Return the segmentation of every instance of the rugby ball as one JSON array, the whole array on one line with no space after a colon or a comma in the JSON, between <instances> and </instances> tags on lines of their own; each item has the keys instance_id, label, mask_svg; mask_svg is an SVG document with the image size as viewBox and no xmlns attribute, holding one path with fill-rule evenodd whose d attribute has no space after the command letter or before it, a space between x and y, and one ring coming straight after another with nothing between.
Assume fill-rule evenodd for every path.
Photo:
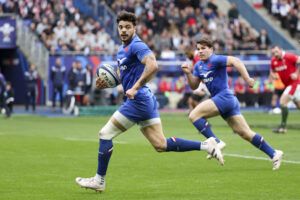
<instances>
[{"instance_id":1,"label":"rugby ball","mask_svg":"<svg viewBox=\"0 0 300 200\"><path fill-rule=\"evenodd\" d=\"M96 76L100 79L96 81L99 83L97 84L99 89L112 88L113 88L120 84L120 81L117 72L114 67L108 64L103 64L97 69L96 74Z\"/></svg>"}]
</instances>

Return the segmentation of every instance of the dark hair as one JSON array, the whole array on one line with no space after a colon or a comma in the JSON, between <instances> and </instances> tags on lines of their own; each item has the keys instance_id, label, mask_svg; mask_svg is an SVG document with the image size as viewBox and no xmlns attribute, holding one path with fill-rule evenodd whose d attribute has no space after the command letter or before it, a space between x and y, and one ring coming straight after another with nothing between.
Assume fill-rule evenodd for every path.
<instances>
[{"instance_id":1,"label":"dark hair","mask_svg":"<svg viewBox=\"0 0 300 200\"><path fill-rule=\"evenodd\" d=\"M135 26L137 22L137 19L134 13L129 12L125 11L122 11L118 14L117 19L117 23L119 23L121 21L126 21L133 22L131 23Z\"/></svg>"},{"instance_id":2,"label":"dark hair","mask_svg":"<svg viewBox=\"0 0 300 200\"><path fill-rule=\"evenodd\" d=\"M197 41L197 44L200 44L208 47L211 48L213 47L213 42L210 38L206 37L202 37L201 39Z\"/></svg>"}]
</instances>

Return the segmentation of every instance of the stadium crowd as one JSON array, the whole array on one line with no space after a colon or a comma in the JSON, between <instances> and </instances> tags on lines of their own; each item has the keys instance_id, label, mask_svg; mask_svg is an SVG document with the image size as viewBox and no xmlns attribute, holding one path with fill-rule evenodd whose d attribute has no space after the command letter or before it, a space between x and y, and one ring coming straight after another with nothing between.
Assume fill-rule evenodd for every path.
<instances>
[{"instance_id":1,"label":"stadium crowd","mask_svg":"<svg viewBox=\"0 0 300 200\"><path fill-rule=\"evenodd\" d=\"M138 33L144 41L147 41L148 45L157 52L166 51L177 51L184 52L192 46L195 46L195 42L200 36L208 35L213 38L215 51L225 51L229 52L233 50L251 50L268 49L270 42L264 46L259 45L259 34L247 23L239 18L239 12L233 3L227 14L220 10L213 0L204 1L204 0L187 1L173 0L159 1L155 0L146 2L139 0L126 1L124 0L119 1L107 0L107 3L112 9L116 13L122 10L127 10L135 13L138 17L141 24L138 29Z\"/></svg>"},{"instance_id":2,"label":"stadium crowd","mask_svg":"<svg viewBox=\"0 0 300 200\"><path fill-rule=\"evenodd\" d=\"M163 52L173 56L175 52L184 52L193 45L199 36L210 35L214 41L214 46L217 51L248 50L267 49L270 43L263 46L260 43L259 34L247 23L240 19L238 10L233 3L227 14L221 12L213 0L206 1L202 0L188 1L173 0L159 1L156 0L150 1L133 0L129 1L122 0L118 1L110 0L105 1L112 9L116 13L123 9L134 12L138 17L140 21L138 28L138 33L143 40L156 52L158 56ZM116 43L100 24L100 22L91 17L84 16L78 9L74 7L72 0L5 0L0 5L0 12L11 13L18 13L22 18L27 20L31 30L38 35L45 45L53 54L64 51L70 51L83 52L86 54L93 52L103 52L111 54L116 52Z\"/></svg>"},{"instance_id":3,"label":"stadium crowd","mask_svg":"<svg viewBox=\"0 0 300 200\"><path fill-rule=\"evenodd\" d=\"M31 30L38 35L48 49L54 54L63 51L68 51L83 52L88 55L91 51L104 52L111 54L115 52L116 48L115 42L111 37L97 21L90 17L83 16L78 9L74 7L72 0L7 0L0 2L0 12L9 13L18 13L23 19L27 20Z\"/></svg>"},{"instance_id":4,"label":"stadium crowd","mask_svg":"<svg viewBox=\"0 0 300 200\"><path fill-rule=\"evenodd\" d=\"M264 7L267 8L269 13L279 20L282 28L287 29L292 37L295 37L300 38L300 1L298 0L264 0L263 3Z\"/></svg>"},{"instance_id":5,"label":"stadium crowd","mask_svg":"<svg viewBox=\"0 0 300 200\"><path fill-rule=\"evenodd\" d=\"M172 0L159 1L157 0L132 0L128 1L122 0L105 0L106 4L116 13L122 10L132 11L137 15L140 22L137 28L138 35L155 51L157 55L166 55L166 57L174 55L178 52L185 52L195 45L195 41L202 36L209 35L214 40L214 47L216 51L225 51L229 53L234 50L268 50L271 43L266 31L261 29L259 33L246 22L240 18L238 8L233 3L226 14L221 11L213 0L196 0L192 1ZM91 17L84 16L73 4L73 0L2 0L0 3L0 12L9 13L16 13L27 21L28 25L33 32L38 35L41 40L53 55L65 51L88 54L92 52L104 52L112 55L116 52L117 44L105 30L100 22ZM249 106L268 105L270 101L270 98L265 99L265 92L269 93L274 90L262 79L260 84L252 90L248 90L244 83L240 83L238 79L234 78L229 83L231 88L235 91L243 105ZM85 67L76 61L73 64L72 70L63 75L68 77L68 86L75 89L78 83L84 95L90 92L85 90L91 86L87 78ZM168 92L183 93L189 93L190 91L186 86L182 78L174 77L169 78L160 78L155 81L158 86L154 92L168 96ZM57 92L62 100L61 85L54 87L53 99L56 99ZM116 97L119 96L119 92L113 91L114 95L110 95L111 102L115 102ZM51 79L54 83L57 81L52 73ZM72 79L72 72L79 77ZM83 104L84 99L80 98L80 103ZM179 106L176 107L182 107L182 99ZM183 106L188 106L185 102ZM76 66L79 66L79 71Z\"/></svg>"}]
</instances>

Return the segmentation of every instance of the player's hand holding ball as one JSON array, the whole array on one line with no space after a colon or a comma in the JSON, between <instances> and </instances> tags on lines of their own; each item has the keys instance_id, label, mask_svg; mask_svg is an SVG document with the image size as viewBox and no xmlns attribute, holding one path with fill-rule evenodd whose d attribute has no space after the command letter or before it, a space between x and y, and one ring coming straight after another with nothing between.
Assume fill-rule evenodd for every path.
<instances>
[{"instance_id":1,"label":"player's hand holding ball","mask_svg":"<svg viewBox=\"0 0 300 200\"><path fill-rule=\"evenodd\" d=\"M109 88L113 88L120 84L120 80L118 75L117 72L114 67L108 64L103 64L97 69L96 74L96 88L101 89Z\"/></svg>"},{"instance_id":2,"label":"player's hand holding ball","mask_svg":"<svg viewBox=\"0 0 300 200\"><path fill-rule=\"evenodd\" d=\"M97 89L101 89L108 88L108 85L106 81L105 80L98 77L96 79L96 87Z\"/></svg>"}]
</instances>

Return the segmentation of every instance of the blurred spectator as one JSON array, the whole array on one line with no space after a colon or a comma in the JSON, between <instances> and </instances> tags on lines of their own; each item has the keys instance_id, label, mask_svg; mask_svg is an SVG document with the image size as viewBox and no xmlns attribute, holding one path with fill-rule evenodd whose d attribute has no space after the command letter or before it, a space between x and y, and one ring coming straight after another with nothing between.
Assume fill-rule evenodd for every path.
<instances>
[{"instance_id":1,"label":"blurred spectator","mask_svg":"<svg viewBox=\"0 0 300 200\"><path fill-rule=\"evenodd\" d=\"M75 89L75 94L79 100L81 106L82 105L84 104L83 99L84 101L84 97L86 85L86 69L83 69L82 65L83 64L79 61L76 62L75 79L76 86Z\"/></svg>"},{"instance_id":2,"label":"blurred spectator","mask_svg":"<svg viewBox=\"0 0 300 200\"><path fill-rule=\"evenodd\" d=\"M76 81L77 65L76 61L72 63L72 66L68 73L67 77L68 79L68 89L74 92L77 85Z\"/></svg>"},{"instance_id":3,"label":"blurred spectator","mask_svg":"<svg viewBox=\"0 0 300 200\"><path fill-rule=\"evenodd\" d=\"M268 35L266 30L265 29L261 29L260 32L260 33L256 40L259 50L265 50L269 49L269 47L271 43L271 42Z\"/></svg>"},{"instance_id":4,"label":"blurred spectator","mask_svg":"<svg viewBox=\"0 0 300 200\"><path fill-rule=\"evenodd\" d=\"M287 25L288 21L287 20L289 12L291 8L291 7L288 2L287 0L280 0L279 7L279 11L280 17L281 27L284 28L288 28Z\"/></svg>"},{"instance_id":5,"label":"blurred spectator","mask_svg":"<svg viewBox=\"0 0 300 200\"><path fill-rule=\"evenodd\" d=\"M235 82L234 84L234 88L235 94L238 99L240 103L241 108L246 106L246 83L242 77L240 75Z\"/></svg>"},{"instance_id":6,"label":"blurred spectator","mask_svg":"<svg viewBox=\"0 0 300 200\"><path fill-rule=\"evenodd\" d=\"M51 75L50 75L52 83L53 88L52 95L52 104L53 110L56 106L56 99L57 93L59 96L60 102L60 106L61 110L63 107L63 101L64 97L63 92L64 81L66 72L66 70L65 66L62 66L60 57L59 59L58 57L55 62L55 65L51 67Z\"/></svg>"},{"instance_id":7,"label":"blurred spectator","mask_svg":"<svg viewBox=\"0 0 300 200\"><path fill-rule=\"evenodd\" d=\"M246 104L247 108L249 106L259 107L258 100L259 100L260 86L260 77L255 77L255 81L256 79L254 86L252 88L248 86L247 88L246 97Z\"/></svg>"},{"instance_id":8,"label":"blurred spectator","mask_svg":"<svg viewBox=\"0 0 300 200\"><path fill-rule=\"evenodd\" d=\"M231 3L231 6L229 10L228 11L228 16L230 23L235 23L233 22L239 18L239 12L235 3Z\"/></svg>"},{"instance_id":9,"label":"blurred spectator","mask_svg":"<svg viewBox=\"0 0 300 200\"><path fill-rule=\"evenodd\" d=\"M89 105L90 103L90 95L92 87L93 81L93 75L92 66L88 64L87 66L86 64L86 75L85 90L84 95L85 93L85 104Z\"/></svg>"},{"instance_id":10,"label":"blurred spectator","mask_svg":"<svg viewBox=\"0 0 300 200\"><path fill-rule=\"evenodd\" d=\"M77 101L79 101L80 105L82 105L84 104L84 100L86 85L86 69L83 69L80 61L76 61L72 63L72 67L68 73L69 90L71 90L75 96Z\"/></svg>"},{"instance_id":11,"label":"blurred spectator","mask_svg":"<svg viewBox=\"0 0 300 200\"><path fill-rule=\"evenodd\" d=\"M274 91L274 87L273 82L270 76L269 78L265 79L263 85L263 92L261 94L261 104L267 108L270 108L272 99L272 96Z\"/></svg>"},{"instance_id":12,"label":"blurred spectator","mask_svg":"<svg viewBox=\"0 0 300 200\"><path fill-rule=\"evenodd\" d=\"M300 16L297 9L291 9L288 16L287 15L288 28L289 32L291 36L291 37L295 37L297 30L298 19L298 15ZM299 6L300 8L300 3Z\"/></svg>"},{"instance_id":13,"label":"blurred spectator","mask_svg":"<svg viewBox=\"0 0 300 200\"><path fill-rule=\"evenodd\" d=\"M36 106L36 89L38 77L38 73L34 64L31 64L29 70L25 72L26 90L26 99L25 110L28 111L29 109L29 104L33 105L32 106L32 111L35 112Z\"/></svg>"},{"instance_id":14,"label":"blurred spectator","mask_svg":"<svg viewBox=\"0 0 300 200\"><path fill-rule=\"evenodd\" d=\"M0 70L0 109L1 113L5 113L6 117L9 117L10 115L10 113L6 103L6 82L5 78L1 72Z\"/></svg>"},{"instance_id":15,"label":"blurred spectator","mask_svg":"<svg viewBox=\"0 0 300 200\"><path fill-rule=\"evenodd\" d=\"M10 82L7 82L6 85L5 103L6 103L8 110L10 116L13 111L13 107L15 99L14 98L14 91Z\"/></svg>"}]
</instances>

